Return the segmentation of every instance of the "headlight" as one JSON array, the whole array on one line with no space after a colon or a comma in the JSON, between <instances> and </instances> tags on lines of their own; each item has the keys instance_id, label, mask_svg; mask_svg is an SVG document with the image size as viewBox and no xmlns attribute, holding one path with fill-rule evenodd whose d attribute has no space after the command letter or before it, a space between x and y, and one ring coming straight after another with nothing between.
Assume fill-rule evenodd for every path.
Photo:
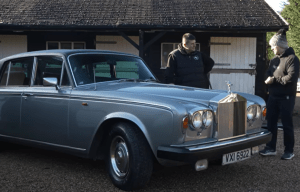
<instances>
[{"instance_id":1,"label":"headlight","mask_svg":"<svg viewBox=\"0 0 300 192\"><path fill-rule=\"evenodd\" d=\"M257 110L256 117L258 119L260 119L262 114L262 111L260 106L257 106Z\"/></svg>"},{"instance_id":2,"label":"headlight","mask_svg":"<svg viewBox=\"0 0 300 192\"><path fill-rule=\"evenodd\" d=\"M252 105L248 107L247 110L247 119L251 121L251 120L255 120L256 119L261 118L262 110L261 112L261 107L257 105Z\"/></svg>"},{"instance_id":3,"label":"headlight","mask_svg":"<svg viewBox=\"0 0 300 192\"><path fill-rule=\"evenodd\" d=\"M191 120L192 118L192 125L195 130L210 128L213 123L213 112L209 110L206 111L198 111L193 114Z\"/></svg>"},{"instance_id":4,"label":"headlight","mask_svg":"<svg viewBox=\"0 0 300 192\"><path fill-rule=\"evenodd\" d=\"M247 110L247 119L250 120L254 120L255 117L257 112L256 105L252 105L248 107Z\"/></svg>"},{"instance_id":5,"label":"headlight","mask_svg":"<svg viewBox=\"0 0 300 192\"><path fill-rule=\"evenodd\" d=\"M193 114L192 120L192 124L195 129L200 129L202 125L202 112L197 112Z\"/></svg>"},{"instance_id":6,"label":"headlight","mask_svg":"<svg viewBox=\"0 0 300 192\"><path fill-rule=\"evenodd\" d=\"M210 111L206 111L203 115L203 123L205 127L205 128L209 128L212 124L213 122L213 113Z\"/></svg>"}]
</instances>

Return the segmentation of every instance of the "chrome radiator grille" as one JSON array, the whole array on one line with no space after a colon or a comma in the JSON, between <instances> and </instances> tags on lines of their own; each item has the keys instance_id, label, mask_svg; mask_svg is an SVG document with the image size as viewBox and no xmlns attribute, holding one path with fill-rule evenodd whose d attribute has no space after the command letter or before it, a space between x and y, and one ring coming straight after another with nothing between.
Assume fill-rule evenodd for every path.
<instances>
[{"instance_id":1,"label":"chrome radiator grille","mask_svg":"<svg viewBox=\"0 0 300 192\"><path fill-rule=\"evenodd\" d=\"M247 103L246 99L236 94L235 95L236 99L232 100L229 100L225 98L221 100L218 104L218 125L217 129L218 135L218 139L221 140L227 139L238 136L242 136L242 135L246 134L247 122L246 110L247 108Z\"/></svg>"}]
</instances>

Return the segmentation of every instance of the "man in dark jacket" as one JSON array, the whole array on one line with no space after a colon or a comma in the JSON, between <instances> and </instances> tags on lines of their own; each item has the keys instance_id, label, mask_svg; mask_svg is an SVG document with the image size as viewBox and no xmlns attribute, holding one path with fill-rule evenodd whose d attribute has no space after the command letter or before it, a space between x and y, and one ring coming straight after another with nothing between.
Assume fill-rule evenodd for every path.
<instances>
[{"instance_id":1,"label":"man in dark jacket","mask_svg":"<svg viewBox=\"0 0 300 192\"><path fill-rule=\"evenodd\" d=\"M196 46L196 40L195 36L189 33L185 33L182 38L182 43L178 45L178 49L172 51L169 55L167 66L165 73L165 83L172 83L178 85L188 86L200 88L209 88L209 81L207 75L214 65L214 61L208 56L201 52L195 50Z\"/></svg>"},{"instance_id":2,"label":"man in dark jacket","mask_svg":"<svg viewBox=\"0 0 300 192\"><path fill-rule=\"evenodd\" d=\"M276 155L277 127L277 122L280 113L283 126L284 136L284 142L285 148L284 153L281 158L285 160L292 159L294 156L293 150L294 146L294 132L292 114L294 108L296 95L297 81L299 74L299 60L295 54L294 50L290 47L288 45L286 38L286 32L282 29L277 32L272 38L269 43L271 46L271 48L276 56L270 61L270 64L266 74L266 79L265 83L269 85L269 96L267 104L267 117L268 123L267 125L268 129L272 134L272 139L266 146L264 150L260 151L260 154L265 156L270 155Z\"/></svg>"}]
</instances>

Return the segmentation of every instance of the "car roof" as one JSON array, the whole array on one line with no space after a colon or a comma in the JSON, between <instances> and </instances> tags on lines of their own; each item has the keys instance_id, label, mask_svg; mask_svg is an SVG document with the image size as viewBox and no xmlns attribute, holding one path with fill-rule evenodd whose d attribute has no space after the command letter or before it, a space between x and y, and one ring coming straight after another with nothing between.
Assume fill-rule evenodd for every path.
<instances>
[{"instance_id":1,"label":"car roof","mask_svg":"<svg viewBox=\"0 0 300 192\"><path fill-rule=\"evenodd\" d=\"M78 53L97 53L101 54L106 53L112 54L123 55L129 56L138 57L138 56L131 54L120 52L105 50L86 49L55 49L51 50L35 51L30 52L26 52L17 54L7 57L4 58L0 60L0 68L4 62L8 60L14 59L22 57L26 57L44 55L59 55L67 57L67 56Z\"/></svg>"}]
</instances>

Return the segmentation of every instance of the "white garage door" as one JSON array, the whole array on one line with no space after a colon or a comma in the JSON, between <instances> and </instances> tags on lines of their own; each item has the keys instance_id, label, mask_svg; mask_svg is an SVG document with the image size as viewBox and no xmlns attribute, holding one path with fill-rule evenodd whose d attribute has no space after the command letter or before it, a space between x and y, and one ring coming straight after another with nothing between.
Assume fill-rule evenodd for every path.
<instances>
[{"instance_id":1,"label":"white garage door","mask_svg":"<svg viewBox=\"0 0 300 192\"><path fill-rule=\"evenodd\" d=\"M27 52L27 36L25 35L0 35L0 59L1 59L8 56L13 55L18 53Z\"/></svg>"},{"instance_id":2,"label":"white garage door","mask_svg":"<svg viewBox=\"0 0 300 192\"><path fill-rule=\"evenodd\" d=\"M211 73L210 78L211 84L213 89L229 90L225 82L225 81L229 81L233 84L232 91L238 91L253 94L255 93L255 77L256 55L256 38L227 37L211 37L210 56L216 63Z\"/></svg>"},{"instance_id":3,"label":"white garage door","mask_svg":"<svg viewBox=\"0 0 300 192\"><path fill-rule=\"evenodd\" d=\"M96 49L104 50L108 50L122 52L138 55L139 55L139 51L131 44L121 36L96 36ZM139 36L129 36L138 46L139 43Z\"/></svg>"}]
</instances>

